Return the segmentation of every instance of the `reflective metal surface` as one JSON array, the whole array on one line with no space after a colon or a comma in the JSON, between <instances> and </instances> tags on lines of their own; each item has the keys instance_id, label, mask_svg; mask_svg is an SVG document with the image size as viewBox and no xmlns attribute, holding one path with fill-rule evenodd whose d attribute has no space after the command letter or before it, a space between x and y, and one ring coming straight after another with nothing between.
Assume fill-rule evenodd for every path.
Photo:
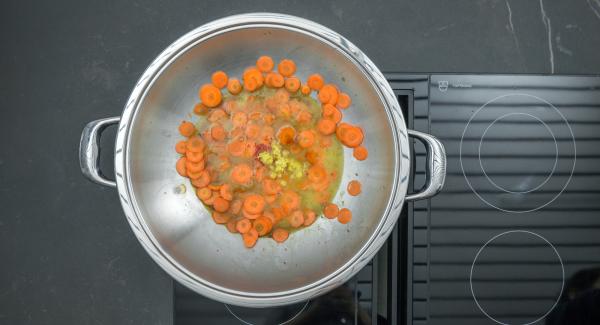
<instances>
[{"instance_id":1,"label":"reflective metal surface","mask_svg":"<svg viewBox=\"0 0 600 325\"><path fill-rule=\"evenodd\" d=\"M118 124L120 120L120 117L112 117L93 121L87 124L82 133L80 144L79 154L80 166L83 174L90 180L98 184L116 188L116 182L103 177L99 168L99 163L100 153L99 144L101 133L110 125Z\"/></svg>"},{"instance_id":2,"label":"reflective metal surface","mask_svg":"<svg viewBox=\"0 0 600 325\"><path fill-rule=\"evenodd\" d=\"M115 172L122 206L134 232L144 247L157 263L178 281L197 292L226 303L254 307L284 305L309 299L333 289L346 281L372 259L391 231L404 201L410 167L408 136L399 106L388 83L370 60L351 43L325 27L300 18L275 14L248 14L229 17L204 25L182 37L166 49L147 69L134 89L121 118L115 149ZM188 181L177 174L174 167L177 157L173 152L175 143L180 139L176 129L182 119L187 118L197 100L197 91L200 85L209 81L211 71L222 69L233 75L241 75L243 68L254 64L257 57L266 53L277 59L292 57L300 68L296 75L303 80L312 72L318 71L329 81L337 84L353 98L353 107L345 113L345 121L358 123L367 130L365 142L370 155L365 163L352 159L350 150L345 150L345 162L342 185L354 178L363 181L364 195L351 199L341 190L333 201L353 210L354 218L350 224L344 225L326 220L319 220L311 227L295 233L281 246L270 240L262 240L251 250L245 249L237 235L233 236L223 227L214 223L195 195ZM432 184L433 189L442 184Z\"/></svg>"}]
</instances>

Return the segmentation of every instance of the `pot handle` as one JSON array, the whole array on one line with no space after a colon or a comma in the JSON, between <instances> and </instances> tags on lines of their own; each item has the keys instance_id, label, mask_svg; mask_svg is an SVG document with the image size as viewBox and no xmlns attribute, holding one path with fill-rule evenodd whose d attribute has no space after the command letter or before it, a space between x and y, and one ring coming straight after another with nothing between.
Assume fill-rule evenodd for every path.
<instances>
[{"instance_id":1,"label":"pot handle","mask_svg":"<svg viewBox=\"0 0 600 325\"><path fill-rule=\"evenodd\" d=\"M434 196L441 191L445 181L446 173L446 156L443 144L436 138L434 136L413 130L407 130L409 136L417 139L425 144L427 152L427 169L426 174L427 176L425 185L419 192L406 195L405 200L410 201L419 200L429 198Z\"/></svg>"},{"instance_id":2,"label":"pot handle","mask_svg":"<svg viewBox=\"0 0 600 325\"><path fill-rule=\"evenodd\" d=\"M102 174L99 168L99 159L100 155L99 142L101 134L108 126L119 123L121 117L111 117L93 121L87 124L83 130L80 142L79 155L80 165L83 175L93 182L102 185L110 187L116 187L116 182L105 178Z\"/></svg>"}]
</instances>

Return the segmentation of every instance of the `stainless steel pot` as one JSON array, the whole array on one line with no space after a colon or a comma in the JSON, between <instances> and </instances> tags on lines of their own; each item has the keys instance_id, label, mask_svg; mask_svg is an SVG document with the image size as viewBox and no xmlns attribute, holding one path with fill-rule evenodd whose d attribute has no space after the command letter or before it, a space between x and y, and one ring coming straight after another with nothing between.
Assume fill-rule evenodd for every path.
<instances>
[{"instance_id":1,"label":"stainless steel pot","mask_svg":"<svg viewBox=\"0 0 600 325\"><path fill-rule=\"evenodd\" d=\"M226 303L251 307L285 305L309 299L326 292L345 282L371 260L390 234L405 200L425 199L435 195L444 184L446 163L443 145L432 136L407 129L398 102L383 75L367 57L350 42L331 30L308 20L280 14L257 13L232 16L209 23L190 32L173 43L154 60L136 84L121 116L94 121L86 126L81 139L80 160L83 174L96 183L117 188L125 214L137 238L153 259L175 279L198 293ZM243 68L254 64L257 57L264 54L277 58L290 58L296 61L299 68L296 75L303 80L312 72L319 71L328 82L336 83L353 98L353 106L343 114L346 121L359 124L366 130L365 144L369 151L369 159L362 162L352 159L350 150L346 150L342 185L357 177L363 184L363 194L355 198L347 197L341 190L334 200L353 211L354 218L348 226L320 218L315 225L295 233L282 245L270 240L260 240L252 250L244 248L238 236L233 236L222 226L214 224L209 214L196 197L188 181L177 174L174 167L177 157L173 149L178 139L177 126L190 112L197 99L199 85L210 81L210 72L220 69L234 75L241 75ZM409 148L409 136L422 140L428 149L428 175L426 187L419 193L406 196L411 160ZM98 170L98 138L104 128L118 123L115 160L116 181L106 180Z\"/></svg>"}]
</instances>

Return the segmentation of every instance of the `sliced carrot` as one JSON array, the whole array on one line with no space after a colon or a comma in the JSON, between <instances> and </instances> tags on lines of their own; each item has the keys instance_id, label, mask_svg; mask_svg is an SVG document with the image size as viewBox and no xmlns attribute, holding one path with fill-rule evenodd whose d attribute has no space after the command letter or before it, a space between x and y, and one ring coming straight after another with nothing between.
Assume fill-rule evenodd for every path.
<instances>
[{"instance_id":1,"label":"sliced carrot","mask_svg":"<svg viewBox=\"0 0 600 325\"><path fill-rule=\"evenodd\" d=\"M205 166L205 164L203 160L202 160L199 162L193 162L189 160L187 160L186 165L186 169L188 173L188 175L191 173L199 173L204 170Z\"/></svg>"},{"instance_id":2,"label":"sliced carrot","mask_svg":"<svg viewBox=\"0 0 600 325\"><path fill-rule=\"evenodd\" d=\"M292 93L296 93L300 88L301 84L300 80L297 78L292 76L292 77L287 78L285 81L285 88Z\"/></svg>"},{"instance_id":3,"label":"sliced carrot","mask_svg":"<svg viewBox=\"0 0 600 325\"><path fill-rule=\"evenodd\" d=\"M180 125L179 127L179 131L181 135L187 137L191 137L196 131L196 129L193 123L187 121L183 121Z\"/></svg>"},{"instance_id":4,"label":"sliced carrot","mask_svg":"<svg viewBox=\"0 0 600 325\"><path fill-rule=\"evenodd\" d=\"M243 234L249 231L252 227L252 223L247 219L241 219L237 222L236 227L236 229L238 232Z\"/></svg>"},{"instance_id":5,"label":"sliced carrot","mask_svg":"<svg viewBox=\"0 0 600 325\"><path fill-rule=\"evenodd\" d=\"M233 195L231 187L232 186L226 183L221 186L219 190L220 191L220 195L226 200L230 201L233 199Z\"/></svg>"},{"instance_id":6,"label":"sliced carrot","mask_svg":"<svg viewBox=\"0 0 600 325\"><path fill-rule=\"evenodd\" d=\"M301 111L296 115L296 119L298 123L302 124L306 124L310 123L312 119L312 115L310 112L306 111Z\"/></svg>"},{"instance_id":7,"label":"sliced carrot","mask_svg":"<svg viewBox=\"0 0 600 325\"><path fill-rule=\"evenodd\" d=\"M176 171L182 176L187 177L187 172L186 167L187 159L184 157L182 157L177 161L176 166Z\"/></svg>"},{"instance_id":8,"label":"sliced carrot","mask_svg":"<svg viewBox=\"0 0 600 325\"><path fill-rule=\"evenodd\" d=\"M232 201L230 205L230 212L237 215L241 210L241 209L243 202L241 199L236 199Z\"/></svg>"},{"instance_id":9,"label":"sliced carrot","mask_svg":"<svg viewBox=\"0 0 600 325\"><path fill-rule=\"evenodd\" d=\"M259 88L258 83L255 79L249 79L245 81L244 82L244 89L250 92L253 92Z\"/></svg>"},{"instance_id":10,"label":"sliced carrot","mask_svg":"<svg viewBox=\"0 0 600 325\"><path fill-rule=\"evenodd\" d=\"M233 95L237 95L238 94L242 91L242 86L240 81L236 78L230 78L227 84L227 88L229 92Z\"/></svg>"},{"instance_id":11,"label":"sliced carrot","mask_svg":"<svg viewBox=\"0 0 600 325\"><path fill-rule=\"evenodd\" d=\"M349 124L344 122L340 122L337 126L335 132L338 139L339 140L341 141L343 137L343 134L347 129L353 127Z\"/></svg>"},{"instance_id":12,"label":"sliced carrot","mask_svg":"<svg viewBox=\"0 0 600 325\"><path fill-rule=\"evenodd\" d=\"M312 182L312 187L315 191L323 193L321 192L324 192L328 188L330 184L330 180L328 178L324 178L321 182L313 183ZM326 200L321 200L324 201L328 201Z\"/></svg>"},{"instance_id":13,"label":"sliced carrot","mask_svg":"<svg viewBox=\"0 0 600 325\"><path fill-rule=\"evenodd\" d=\"M350 222L352 218L352 214L350 210L346 208L342 208L339 212L338 217L338 221L343 224L346 224Z\"/></svg>"},{"instance_id":14,"label":"sliced carrot","mask_svg":"<svg viewBox=\"0 0 600 325\"><path fill-rule=\"evenodd\" d=\"M192 185L198 188L206 187L210 182L210 176L208 172L208 171L205 170L201 172L199 177L193 180L192 181Z\"/></svg>"},{"instance_id":15,"label":"sliced carrot","mask_svg":"<svg viewBox=\"0 0 600 325\"><path fill-rule=\"evenodd\" d=\"M228 77L226 73L220 70L215 72L214 72L211 77L212 84L216 87L220 89L221 89L226 87L228 83Z\"/></svg>"},{"instance_id":16,"label":"sliced carrot","mask_svg":"<svg viewBox=\"0 0 600 325\"><path fill-rule=\"evenodd\" d=\"M232 123L234 127L241 127L246 125L248 119L247 114L241 111L236 111L238 112L233 113L231 117Z\"/></svg>"},{"instance_id":17,"label":"sliced carrot","mask_svg":"<svg viewBox=\"0 0 600 325\"><path fill-rule=\"evenodd\" d=\"M198 103L194 106L193 111L194 113L198 115L204 115L208 113L209 109L207 106L201 103Z\"/></svg>"},{"instance_id":18,"label":"sliced carrot","mask_svg":"<svg viewBox=\"0 0 600 325\"><path fill-rule=\"evenodd\" d=\"M220 196L214 199L213 204L215 211L220 212L226 212L229 208L229 201L228 201Z\"/></svg>"},{"instance_id":19,"label":"sliced carrot","mask_svg":"<svg viewBox=\"0 0 600 325\"><path fill-rule=\"evenodd\" d=\"M294 210L288 217L288 221L292 227L297 228L303 225L305 220L302 211L298 210Z\"/></svg>"},{"instance_id":20,"label":"sliced carrot","mask_svg":"<svg viewBox=\"0 0 600 325\"><path fill-rule=\"evenodd\" d=\"M368 157L368 150L363 146L359 146L354 148L353 153L354 158L360 161L366 160Z\"/></svg>"},{"instance_id":21,"label":"sliced carrot","mask_svg":"<svg viewBox=\"0 0 600 325\"><path fill-rule=\"evenodd\" d=\"M257 68L262 72L270 72L274 67L274 62L272 58L268 56L263 56L259 57L256 63Z\"/></svg>"},{"instance_id":22,"label":"sliced carrot","mask_svg":"<svg viewBox=\"0 0 600 325\"><path fill-rule=\"evenodd\" d=\"M283 208L279 207L273 207L271 210L275 218L276 222L276 223L280 221L286 214L286 213Z\"/></svg>"},{"instance_id":23,"label":"sliced carrot","mask_svg":"<svg viewBox=\"0 0 600 325\"><path fill-rule=\"evenodd\" d=\"M203 201L203 202L211 198L212 196L212 192L209 188L205 187L201 188L198 188L196 192L197 195L199 199Z\"/></svg>"},{"instance_id":24,"label":"sliced carrot","mask_svg":"<svg viewBox=\"0 0 600 325\"><path fill-rule=\"evenodd\" d=\"M357 147L362 144L362 143L364 136L362 131L359 127L353 126L352 126L345 128L341 133L341 137L343 137L339 140L345 145L352 148Z\"/></svg>"},{"instance_id":25,"label":"sliced carrot","mask_svg":"<svg viewBox=\"0 0 600 325\"><path fill-rule=\"evenodd\" d=\"M214 211L212 214L213 221L218 224L227 224L231 217L230 215Z\"/></svg>"},{"instance_id":26,"label":"sliced carrot","mask_svg":"<svg viewBox=\"0 0 600 325\"><path fill-rule=\"evenodd\" d=\"M278 220L276 219L274 214L270 211L265 211L263 214L264 217L269 219L271 221L271 225L275 224Z\"/></svg>"},{"instance_id":27,"label":"sliced carrot","mask_svg":"<svg viewBox=\"0 0 600 325\"><path fill-rule=\"evenodd\" d=\"M255 194L251 194L246 197L243 204L243 210L249 213L250 214L257 214L261 213L264 209L265 205L265 200L262 196Z\"/></svg>"},{"instance_id":28,"label":"sliced carrot","mask_svg":"<svg viewBox=\"0 0 600 325\"><path fill-rule=\"evenodd\" d=\"M248 124L246 127L245 133L247 137L251 139L255 139L260 135L261 129L257 124Z\"/></svg>"},{"instance_id":29,"label":"sliced carrot","mask_svg":"<svg viewBox=\"0 0 600 325\"><path fill-rule=\"evenodd\" d=\"M341 109L346 109L350 106L352 101L351 100L350 96L348 94L341 92L340 91L337 101L336 106Z\"/></svg>"},{"instance_id":30,"label":"sliced carrot","mask_svg":"<svg viewBox=\"0 0 600 325\"><path fill-rule=\"evenodd\" d=\"M253 214L246 212L248 211L242 210L242 216L247 219L254 220L261 216L262 215L261 213Z\"/></svg>"},{"instance_id":31,"label":"sliced carrot","mask_svg":"<svg viewBox=\"0 0 600 325\"><path fill-rule=\"evenodd\" d=\"M263 118L264 122L268 125L272 125L274 121L275 117L273 114L269 113L265 114L264 113Z\"/></svg>"},{"instance_id":32,"label":"sliced carrot","mask_svg":"<svg viewBox=\"0 0 600 325\"><path fill-rule=\"evenodd\" d=\"M284 77L280 74L276 72L271 72L267 75L268 81L267 85L273 88L280 88L284 86L285 85L285 81Z\"/></svg>"},{"instance_id":33,"label":"sliced carrot","mask_svg":"<svg viewBox=\"0 0 600 325\"><path fill-rule=\"evenodd\" d=\"M197 136L192 136L187 140L186 145L186 149L187 151L198 152L202 152L205 148L205 144L201 137Z\"/></svg>"},{"instance_id":34,"label":"sliced carrot","mask_svg":"<svg viewBox=\"0 0 600 325\"><path fill-rule=\"evenodd\" d=\"M357 180L353 180L349 182L347 186L347 191L350 195L355 196L359 195L361 193L362 187L361 183Z\"/></svg>"},{"instance_id":35,"label":"sliced carrot","mask_svg":"<svg viewBox=\"0 0 600 325\"><path fill-rule=\"evenodd\" d=\"M263 126L259 139L261 142L262 143L266 145L271 145L274 135L274 131L272 127L268 126Z\"/></svg>"},{"instance_id":36,"label":"sliced carrot","mask_svg":"<svg viewBox=\"0 0 600 325\"><path fill-rule=\"evenodd\" d=\"M203 104L211 108L218 106L222 102L222 97L220 89L211 84L205 84L200 88L199 92L199 96Z\"/></svg>"},{"instance_id":37,"label":"sliced carrot","mask_svg":"<svg viewBox=\"0 0 600 325\"><path fill-rule=\"evenodd\" d=\"M246 143L240 138L241 139L236 139L231 141L227 146L227 149L229 153L233 156L239 157L243 155L246 147Z\"/></svg>"},{"instance_id":38,"label":"sliced carrot","mask_svg":"<svg viewBox=\"0 0 600 325\"><path fill-rule=\"evenodd\" d=\"M252 228L247 232L242 235L243 241L246 248L250 248L254 247L258 239L258 232L254 229Z\"/></svg>"},{"instance_id":39,"label":"sliced carrot","mask_svg":"<svg viewBox=\"0 0 600 325\"><path fill-rule=\"evenodd\" d=\"M284 211L289 213L290 212L295 209L299 207L300 203L300 196L295 192L291 190L287 190L282 193L281 198L281 204Z\"/></svg>"},{"instance_id":40,"label":"sliced carrot","mask_svg":"<svg viewBox=\"0 0 600 325\"><path fill-rule=\"evenodd\" d=\"M194 151L189 150L187 151L186 152L186 158L190 161L196 163L201 162L204 158L204 154L202 151L198 152L194 152Z\"/></svg>"},{"instance_id":41,"label":"sliced carrot","mask_svg":"<svg viewBox=\"0 0 600 325\"><path fill-rule=\"evenodd\" d=\"M314 73L310 75L307 80L307 83L310 88L310 89L318 91L324 86L324 81L323 77L319 74Z\"/></svg>"},{"instance_id":42,"label":"sliced carrot","mask_svg":"<svg viewBox=\"0 0 600 325\"><path fill-rule=\"evenodd\" d=\"M336 123L329 119L320 119L317 125L317 130L324 135L329 135L334 133L336 128Z\"/></svg>"},{"instance_id":43,"label":"sliced carrot","mask_svg":"<svg viewBox=\"0 0 600 325\"><path fill-rule=\"evenodd\" d=\"M264 176L266 172L266 167L265 167L261 165L257 165L256 169L255 167L254 175L256 179L258 182L262 182L264 178Z\"/></svg>"},{"instance_id":44,"label":"sliced carrot","mask_svg":"<svg viewBox=\"0 0 600 325\"><path fill-rule=\"evenodd\" d=\"M187 177L191 179L192 181L200 177L201 177L201 175L202 171L198 172L194 172L190 170L187 170Z\"/></svg>"},{"instance_id":45,"label":"sliced carrot","mask_svg":"<svg viewBox=\"0 0 600 325\"><path fill-rule=\"evenodd\" d=\"M276 242L281 243L287 240L289 236L289 232L286 230L282 228L278 228L274 230L272 234L272 237Z\"/></svg>"},{"instance_id":46,"label":"sliced carrot","mask_svg":"<svg viewBox=\"0 0 600 325\"><path fill-rule=\"evenodd\" d=\"M307 85L302 85L300 90L303 95L309 95L311 91L311 88Z\"/></svg>"},{"instance_id":47,"label":"sliced carrot","mask_svg":"<svg viewBox=\"0 0 600 325\"><path fill-rule=\"evenodd\" d=\"M186 141L184 141L182 140L177 143L175 147L176 152L181 154L185 154L186 150Z\"/></svg>"},{"instance_id":48,"label":"sliced carrot","mask_svg":"<svg viewBox=\"0 0 600 325\"><path fill-rule=\"evenodd\" d=\"M296 143L292 143L289 147L290 152L294 154L298 154L302 151L302 147L301 147L297 144Z\"/></svg>"},{"instance_id":49,"label":"sliced carrot","mask_svg":"<svg viewBox=\"0 0 600 325\"><path fill-rule=\"evenodd\" d=\"M293 126L289 125L284 125L279 129L277 133L277 137L280 143L283 144L290 144L293 142L296 135L296 131Z\"/></svg>"},{"instance_id":50,"label":"sliced carrot","mask_svg":"<svg viewBox=\"0 0 600 325\"><path fill-rule=\"evenodd\" d=\"M277 195L275 194L271 194L273 195L266 195L265 197L265 201L270 204L274 203L277 199Z\"/></svg>"},{"instance_id":51,"label":"sliced carrot","mask_svg":"<svg viewBox=\"0 0 600 325\"><path fill-rule=\"evenodd\" d=\"M213 191L219 191L221 187L221 185L215 184L209 184L207 187Z\"/></svg>"},{"instance_id":52,"label":"sliced carrot","mask_svg":"<svg viewBox=\"0 0 600 325\"><path fill-rule=\"evenodd\" d=\"M323 146L325 148L329 148L332 144L332 138L329 136L325 137L323 137L320 142L321 146Z\"/></svg>"},{"instance_id":53,"label":"sliced carrot","mask_svg":"<svg viewBox=\"0 0 600 325\"><path fill-rule=\"evenodd\" d=\"M244 86L248 91L253 91L258 89L262 86L264 82L264 78L262 74L258 69L254 67L250 67L245 70L243 74L243 78Z\"/></svg>"},{"instance_id":54,"label":"sliced carrot","mask_svg":"<svg viewBox=\"0 0 600 325\"><path fill-rule=\"evenodd\" d=\"M265 178L262 182L263 189L265 193L271 195L279 193L281 191L281 187L278 182L274 180L269 178Z\"/></svg>"},{"instance_id":55,"label":"sliced carrot","mask_svg":"<svg viewBox=\"0 0 600 325\"><path fill-rule=\"evenodd\" d=\"M235 111L237 110L238 106L237 101L231 98L223 102L221 106L224 111L229 115L230 115Z\"/></svg>"},{"instance_id":56,"label":"sliced carrot","mask_svg":"<svg viewBox=\"0 0 600 325\"><path fill-rule=\"evenodd\" d=\"M327 204L323 210L323 215L329 219L333 219L338 216L339 210L338 206L336 204L333 203Z\"/></svg>"},{"instance_id":57,"label":"sliced carrot","mask_svg":"<svg viewBox=\"0 0 600 325\"><path fill-rule=\"evenodd\" d=\"M327 176L327 174L326 170L322 167L318 165L314 165L308 169L307 176L308 180L313 183L321 183L326 180Z\"/></svg>"},{"instance_id":58,"label":"sliced carrot","mask_svg":"<svg viewBox=\"0 0 600 325\"><path fill-rule=\"evenodd\" d=\"M241 163L243 164L236 165L232 170L231 175L232 180L237 183L242 184L248 183L251 180L252 176L252 169L246 164Z\"/></svg>"},{"instance_id":59,"label":"sliced carrot","mask_svg":"<svg viewBox=\"0 0 600 325\"><path fill-rule=\"evenodd\" d=\"M236 225L238 220L236 218L230 217L231 218L227 221L226 226L227 230L231 233L238 233L237 228L236 230Z\"/></svg>"},{"instance_id":60,"label":"sliced carrot","mask_svg":"<svg viewBox=\"0 0 600 325\"><path fill-rule=\"evenodd\" d=\"M288 77L292 76L296 71L296 65L294 61L289 59L283 59L278 65L278 70L283 76Z\"/></svg>"},{"instance_id":61,"label":"sliced carrot","mask_svg":"<svg viewBox=\"0 0 600 325\"><path fill-rule=\"evenodd\" d=\"M272 224L272 220L264 216L262 216L255 219L253 226L256 231L257 231L259 236L261 236L265 235L271 231L273 222Z\"/></svg>"},{"instance_id":62,"label":"sliced carrot","mask_svg":"<svg viewBox=\"0 0 600 325\"><path fill-rule=\"evenodd\" d=\"M209 113L208 120L211 122L216 122L227 117L229 115L222 109L212 109L210 115Z\"/></svg>"},{"instance_id":63,"label":"sliced carrot","mask_svg":"<svg viewBox=\"0 0 600 325\"><path fill-rule=\"evenodd\" d=\"M333 85L332 84L328 84L326 85L325 85L319 90L318 95L318 99L324 104L328 103L329 104L335 105L339 96L337 88Z\"/></svg>"},{"instance_id":64,"label":"sliced carrot","mask_svg":"<svg viewBox=\"0 0 600 325\"><path fill-rule=\"evenodd\" d=\"M212 126L210 130L211 132L211 137L216 141L220 141L224 140L226 136L226 132L224 128L220 124L216 124Z\"/></svg>"},{"instance_id":65,"label":"sliced carrot","mask_svg":"<svg viewBox=\"0 0 600 325\"><path fill-rule=\"evenodd\" d=\"M306 210L304 213L304 226L309 226L314 223L316 219L316 215L314 211L310 210Z\"/></svg>"},{"instance_id":66,"label":"sliced carrot","mask_svg":"<svg viewBox=\"0 0 600 325\"><path fill-rule=\"evenodd\" d=\"M261 119L262 115L263 114L259 111L253 111L248 114L248 119L256 121L257 120Z\"/></svg>"},{"instance_id":67,"label":"sliced carrot","mask_svg":"<svg viewBox=\"0 0 600 325\"><path fill-rule=\"evenodd\" d=\"M310 164L314 165L320 162L322 158L322 154L318 151L314 150L310 150L306 152L305 157Z\"/></svg>"},{"instance_id":68,"label":"sliced carrot","mask_svg":"<svg viewBox=\"0 0 600 325\"><path fill-rule=\"evenodd\" d=\"M246 143L244 152L243 156L247 158L251 158L254 157L256 150L256 144L254 141L248 140Z\"/></svg>"},{"instance_id":69,"label":"sliced carrot","mask_svg":"<svg viewBox=\"0 0 600 325\"><path fill-rule=\"evenodd\" d=\"M334 106L330 104L325 104L324 107L323 115L327 118L332 120L336 124L342 120L342 114L339 109L338 109ZM327 115L325 115L325 107L327 107Z\"/></svg>"},{"instance_id":70,"label":"sliced carrot","mask_svg":"<svg viewBox=\"0 0 600 325\"><path fill-rule=\"evenodd\" d=\"M278 89L274 96L274 97L276 101L280 104L285 104L289 102L290 96L289 92L283 89Z\"/></svg>"}]
</instances>

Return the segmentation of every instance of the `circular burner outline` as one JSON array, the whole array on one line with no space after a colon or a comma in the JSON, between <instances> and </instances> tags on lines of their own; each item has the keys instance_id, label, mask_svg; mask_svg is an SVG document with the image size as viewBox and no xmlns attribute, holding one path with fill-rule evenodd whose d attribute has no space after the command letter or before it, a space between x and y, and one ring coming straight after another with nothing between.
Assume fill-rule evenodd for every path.
<instances>
[{"instance_id":1,"label":"circular burner outline","mask_svg":"<svg viewBox=\"0 0 600 325\"><path fill-rule=\"evenodd\" d=\"M311 300L307 300L302 308L294 315L289 319L284 322L277 324L279 325L283 325L287 324L292 321L296 318L303 312L305 311L308 306ZM231 314L238 320L244 324L247 325L254 325L254 324L247 321L238 316L229 306L228 304L224 304L224 305L229 312Z\"/></svg>"},{"instance_id":2,"label":"circular burner outline","mask_svg":"<svg viewBox=\"0 0 600 325\"><path fill-rule=\"evenodd\" d=\"M513 113L508 113L497 118L485 129L483 133L479 142L478 153L478 157L480 166L485 176L492 185L500 190L508 193L517 194L524 194L532 192L540 188L546 184L550 180L554 173L556 169L558 162L559 155L558 144L556 138L554 134L547 124L537 117L531 114L519 112ZM485 136L490 128L498 121L509 116L513 116L514 115L521 115L528 116L536 120L542 124L550 134L552 136L555 146L555 159L553 167L550 173L543 182L534 188L524 191L514 191L508 190L495 183L487 174L481 160L481 147Z\"/></svg>"},{"instance_id":3,"label":"circular burner outline","mask_svg":"<svg viewBox=\"0 0 600 325\"><path fill-rule=\"evenodd\" d=\"M502 322L489 315L479 303L474 292L473 285L473 273L474 267L481 252L493 241L502 236L513 233L525 233L539 238L546 242L551 247L558 258L561 266L562 276L561 289L559 294L558 294L555 302L545 314L531 322L519 324L520 325L531 325L543 319L550 314L557 305L564 291L565 277L565 271L563 261L558 251L553 244L544 237L534 232L526 230L517 229L503 232L489 239L478 251L471 266L469 278L470 290L473 298L479 310L491 320L502 325L517 325Z\"/></svg>"},{"instance_id":4,"label":"circular burner outline","mask_svg":"<svg viewBox=\"0 0 600 325\"><path fill-rule=\"evenodd\" d=\"M555 201L565 190L572 178L575 169L577 156L576 142L575 139L574 134L568 121L560 111L553 105L547 101L537 96L524 93L511 93L498 96L488 101L475 111L467 123L461 136L459 148L459 161L463 175L469 187L479 199L489 206L508 213L524 213L536 211L545 207ZM489 104L501 98L509 97L511 96L523 96L536 99L545 103L554 109L564 121L570 133L573 145L573 163L568 180L565 183L561 190L549 201L544 204L532 209L526 210L511 210L498 207L484 199L473 187L467 177L462 160L462 153L463 141L467 130L471 122L478 113Z\"/></svg>"}]
</instances>

